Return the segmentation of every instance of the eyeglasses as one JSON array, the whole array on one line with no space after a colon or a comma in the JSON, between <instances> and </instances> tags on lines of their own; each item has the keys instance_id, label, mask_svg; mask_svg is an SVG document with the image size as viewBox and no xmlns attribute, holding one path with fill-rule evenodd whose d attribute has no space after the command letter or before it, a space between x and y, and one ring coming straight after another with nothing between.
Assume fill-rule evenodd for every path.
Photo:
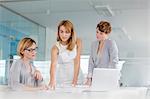
<instances>
[{"instance_id":1,"label":"eyeglasses","mask_svg":"<svg viewBox=\"0 0 150 99\"><path fill-rule=\"evenodd\" d=\"M37 46L36 48L32 49L33 48L30 49L26 48L25 50L29 51L30 52L35 52L33 51L37 52L38 48Z\"/></svg>"}]
</instances>

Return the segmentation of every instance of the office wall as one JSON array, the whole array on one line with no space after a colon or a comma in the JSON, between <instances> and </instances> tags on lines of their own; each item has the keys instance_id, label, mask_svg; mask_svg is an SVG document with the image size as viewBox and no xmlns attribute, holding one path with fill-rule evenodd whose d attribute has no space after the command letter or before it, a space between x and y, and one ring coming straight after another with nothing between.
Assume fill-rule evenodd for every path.
<instances>
[{"instance_id":1,"label":"office wall","mask_svg":"<svg viewBox=\"0 0 150 99\"><path fill-rule=\"evenodd\" d=\"M16 55L17 53L17 45L20 39L24 38L25 37L30 37L36 40L37 43L39 48L38 51L39 52L37 56L37 60L45 60L45 46L46 39L45 41L46 32L46 28L38 24L33 21L30 20L23 16L22 16L15 12L11 10L0 5L0 35L1 39L0 48L0 59L5 59L5 60L9 59L9 56L12 55Z\"/></svg>"},{"instance_id":2,"label":"office wall","mask_svg":"<svg viewBox=\"0 0 150 99\"><path fill-rule=\"evenodd\" d=\"M133 58L144 57L150 57L149 48L149 43L148 45L149 39L149 17L148 9L131 9L133 10L128 9L120 12L116 12L115 16L111 17L107 17L101 16L99 15L95 12L90 11L80 12L58 13L52 13L51 18L51 25L52 26L48 27L50 31L45 34L51 37L52 37L50 41L49 39L46 43L47 46L51 46L55 40L57 30L57 26L59 22L63 19L68 19L72 21L75 27L78 37L79 37L82 39L83 43L83 47L82 54L89 54L91 41L92 42L96 39L95 34L96 36L95 30L96 26L99 21L104 19L110 21L112 25L113 29L111 36L111 39L115 39L118 45L119 50L119 54L120 58L125 58L129 57ZM122 29L125 29L125 31L122 31ZM48 60L49 59L48 57L50 56L47 56ZM142 50L142 54L141 52Z\"/></svg>"}]
</instances>

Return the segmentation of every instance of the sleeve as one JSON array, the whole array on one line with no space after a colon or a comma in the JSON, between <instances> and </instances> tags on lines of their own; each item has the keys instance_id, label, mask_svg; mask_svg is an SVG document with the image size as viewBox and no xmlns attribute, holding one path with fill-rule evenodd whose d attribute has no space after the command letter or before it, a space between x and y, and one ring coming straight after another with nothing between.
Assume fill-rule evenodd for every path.
<instances>
[{"instance_id":1,"label":"sleeve","mask_svg":"<svg viewBox=\"0 0 150 99\"><path fill-rule=\"evenodd\" d=\"M92 78L94 66L94 61L93 56L94 48L94 44L91 45L91 50L90 55L88 69L88 78Z\"/></svg>"},{"instance_id":2,"label":"sleeve","mask_svg":"<svg viewBox=\"0 0 150 99\"><path fill-rule=\"evenodd\" d=\"M109 64L111 68L116 68L117 65L119 60L118 55L118 49L117 45L115 41L112 41L110 45L109 54L110 52L110 64Z\"/></svg>"},{"instance_id":3,"label":"sleeve","mask_svg":"<svg viewBox=\"0 0 150 99\"><path fill-rule=\"evenodd\" d=\"M10 73L9 82L9 87L10 85L11 89L16 90L18 90L22 88L23 86L24 85L20 83L20 78L21 74L20 76L21 68L21 63L18 61L14 61L10 69Z\"/></svg>"}]
</instances>

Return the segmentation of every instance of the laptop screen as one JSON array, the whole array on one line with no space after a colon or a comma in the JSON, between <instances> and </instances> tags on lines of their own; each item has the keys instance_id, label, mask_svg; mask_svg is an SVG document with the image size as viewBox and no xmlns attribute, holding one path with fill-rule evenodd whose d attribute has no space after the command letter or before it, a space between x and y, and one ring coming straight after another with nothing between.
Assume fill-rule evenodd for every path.
<instances>
[{"instance_id":1,"label":"laptop screen","mask_svg":"<svg viewBox=\"0 0 150 99\"><path fill-rule=\"evenodd\" d=\"M93 72L92 82L91 89L91 90L96 91L107 91L113 89L115 89L119 87L119 83L118 82L120 77L120 73L118 69L101 68L95 68Z\"/></svg>"}]
</instances>

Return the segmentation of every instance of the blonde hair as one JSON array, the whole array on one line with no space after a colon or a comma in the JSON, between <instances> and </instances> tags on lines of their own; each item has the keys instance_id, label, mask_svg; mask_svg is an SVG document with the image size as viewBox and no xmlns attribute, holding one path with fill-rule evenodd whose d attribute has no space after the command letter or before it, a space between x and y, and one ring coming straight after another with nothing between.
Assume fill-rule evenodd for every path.
<instances>
[{"instance_id":1,"label":"blonde hair","mask_svg":"<svg viewBox=\"0 0 150 99\"><path fill-rule=\"evenodd\" d=\"M61 41L61 39L59 33L60 27L63 26L66 28L67 32L71 33L71 35L69 39L68 38L67 46L68 44L67 49L67 50L71 50L69 51L73 50L74 46L75 48L76 40L76 34L74 30L73 24L68 20L63 20L59 23L58 28L58 34L57 41Z\"/></svg>"},{"instance_id":2,"label":"blonde hair","mask_svg":"<svg viewBox=\"0 0 150 99\"><path fill-rule=\"evenodd\" d=\"M22 58L25 57L23 55L23 51L27 48L32 46L34 42L36 45L36 43L33 39L26 37L21 40L20 41L18 45L17 51L18 55Z\"/></svg>"},{"instance_id":3,"label":"blonde hair","mask_svg":"<svg viewBox=\"0 0 150 99\"><path fill-rule=\"evenodd\" d=\"M106 21L100 21L102 22L98 23L96 28L98 28L98 30L105 33L105 34L109 34L110 33L112 29L110 23Z\"/></svg>"}]
</instances>

